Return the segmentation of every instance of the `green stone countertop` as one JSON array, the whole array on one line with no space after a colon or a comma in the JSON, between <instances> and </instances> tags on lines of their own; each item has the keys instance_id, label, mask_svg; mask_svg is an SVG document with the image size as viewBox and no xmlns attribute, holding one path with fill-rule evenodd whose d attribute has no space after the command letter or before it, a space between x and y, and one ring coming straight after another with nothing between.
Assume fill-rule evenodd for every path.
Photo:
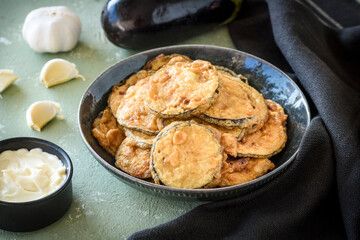
<instances>
[{"instance_id":1,"label":"green stone countertop","mask_svg":"<svg viewBox=\"0 0 360 240\"><path fill-rule=\"evenodd\" d=\"M102 8L106 1L91 0L61 1L29 0L25 1L17 0L0 0L0 69L12 69L19 79L0 95L0 140L15 137L35 137L45 139L55 143L65 150L71 158L74 166L73 185L73 201L70 210L59 220L53 224L37 231L25 233L17 233L0 230L0 239L115 239L125 239L134 232L166 222L186 213L201 203L196 201L183 201L166 199L141 192L123 183L101 166L89 152L80 136L77 118L78 106L83 93L99 74L110 66L137 52L117 47L108 41L102 30L100 22L100 15ZM22 38L22 27L25 17L31 10L41 7L63 5L68 7L79 16L82 24L82 31L77 46L70 52L53 54L47 53L38 53L32 50ZM54 58L62 58L76 64L77 68L86 80L76 79L48 89L41 84L39 78L40 72L44 64ZM64 119L55 119L43 128L41 132L34 131L27 126L25 112L32 103L41 100L50 100L60 103ZM234 48L225 26L203 35L190 38L186 41L178 44L208 44Z\"/></svg>"}]
</instances>

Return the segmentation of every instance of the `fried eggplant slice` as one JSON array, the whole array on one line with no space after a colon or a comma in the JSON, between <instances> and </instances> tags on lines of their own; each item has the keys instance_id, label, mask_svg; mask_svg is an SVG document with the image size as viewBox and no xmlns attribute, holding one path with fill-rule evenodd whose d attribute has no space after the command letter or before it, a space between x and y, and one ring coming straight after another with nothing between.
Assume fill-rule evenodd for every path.
<instances>
[{"instance_id":1,"label":"fried eggplant slice","mask_svg":"<svg viewBox=\"0 0 360 240\"><path fill-rule=\"evenodd\" d=\"M169 62L171 59L176 58L177 58L176 61L189 61L190 63L191 59L189 57L182 55L178 54L174 54L168 55L161 54L156 57L148 61L142 69L150 72L154 72L158 70Z\"/></svg>"},{"instance_id":2,"label":"fried eggplant slice","mask_svg":"<svg viewBox=\"0 0 360 240\"><path fill-rule=\"evenodd\" d=\"M246 129L238 127L231 128L227 128L214 124L209 123L204 121L203 120L198 118L194 118L195 121L206 126L207 127L211 129L213 128L220 132L222 135L227 134L228 134L239 140L243 137L246 131Z\"/></svg>"},{"instance_id":3,"label":"fried eggplant slice","mask_svg":"<svg viewBox=\"0 0 360 240\"><path fill-rule=\"evenodd\" d=\"M226 153L234 157L237 157L237 143L244 135L246 131L246 129L239 128L229 129L213 124L208 123L197 118L196 118L191 119L191 120L203 125L213 132L213 133L219 141L225 152ZM166 126L170 124L176 120L171 118L172 119L163 119L163 121ZM182 121L179 119L177 119L177 121Z\"/></svg>"},{"instance_id":4,"label":"fried eggplant slice","mask_svg":"<svg viewBox=\"0 0 360 240\"><path fill-rule=\"evenodd\" d=\"M186 119L188 121L195 121L200 124L204 125L209 128L211 129L215 129L222 134L229 134L236 138L236 140L240 140L244 135L246 131L246 129L237 127L233 128L227 128L206 122L199 118L194 117ZM163 119L162 123L163 121L164 126L167 126L173 122L178 121L184 121L184 119L170 118L165 118L167 119Z\"/></svg>"},{"instance_id":5,"label":"fried eggplant slice","mask_svg":"<svg viewBox=\"0 0 360 240\"><path fill-rule=\"evenodd\" d=\"M92 133L97 140L100 146L104 148L109 153L114 156L118 148L125 137L124 131L121 129L113 115L112 115L109 107L106 107L104 111L100 112L98 116L94 121L92 125L93 126Z\"/></svg>"},{"instance_id":6,"label":"fried eggplant slice","mask_svg":"<svg viewBox=\"0 0 360 240\"><path fill-rule=\"evenodd\" d=\"M156 135L149 135L142 132L130 129L125 129L125 132L126 136L131 138L135 141L137 146L144 148L151 148L153 144L156 137Z\"/></svg>"},{"instance_id":7,"label":"fried eggplant slice","mask_svg":"<svg viewBox=\"0 0 360 240\"><path fill-rule=\"evenodd\" d=\"M244 76L241 74L237 74L233 71L228 68L221 66L215 66L217 71L225 75L230 75L232 77L238 78L237 79L242 81L246 84L248 84L248 79Z\"/></svg>"},{"instance_id":8,"label":"fried eggplant slice","mask_svg":"<svg viewBox=\"0 0 360 240\"><path fill-rule=\"evenodd\" d=\"M163 128L162 122L160 117L152 113L145 105L145 92L147 91L149 78L145 78L140 80L134 85L128 88L124 96L123 96L117 109L116 115L115 115L119 124L127 128L132 129L146 133L146 134L155 135Z\"/></svg>"},{"instance_id":9,"label":"fried eggplant slice","mask_svg":"<svg viewBox=\"0 0 360 240\"><path fill-rule=\"evenodd\" d=\"M171 59L168 63L161 68L149 78L149 89L147 93L146 103L150 110L157 114L158 114L165 118L176 117L187 117L197 115L209 108L214 101L220 85L218 76L214 66L209 62L200 60L196 60L191 62L187 61L178 61L178 58L184 59L180 57L176 57Z\"/></svg>"},{"instance_id":10,"label":"fried eggplant slice","mask_svg":"<svg viewBox=\"0 0 360 240\"><path fill-rule=\"evenodd\" d=\"M237 149L238 157L266 157L268 158L280 152L284 147L287 141L286 124L287 115L284 113L284 109L278 104L271 100L267 100L267 105L269 109L269 116L263 127L259 130L253 133L244 135L244 137L238 142Z\"/></svg>"},{"instance_id":11,"label":"fried eggplant slice","mask_svg":"<svg viewBox=\"0 0 360 240\"><path fill-rule=\"evenodd\" d=\"M223 187L236 185L251 181L264 175L269 171L274 169L275 167L274 163L267 158L239 158L237 159L226 159L221 170L221 175L220 179L217 179L213 182L207 187Z\"/></svg>"},{"instance_id":12,"label":"fried eggplant slice","mask_svg":"<svg viewBox=\"0 0 360 240\"><path fill-rule=\"evenodd\" d=\"M150 167L155 183L162 183L168 186L187 189L200 188L210 183L220 172L223 157L222 148L218 140L213 133L207 128L193 121L187 121L185 122L174 122L162 130L157 137L152 147Z\"/></svg>"},{"instance_id":13,"label":"fried eggplant slice","mask_svg":"<svg viewBox=\"0 0 360 240\"><path fill-rule=\"evenodd\" d=\"M229 74L224 74L220 71L218 75L222 84L219 93L218 97L212 106L199 116L204 121L229 128L237 127L244 128L250 128L262 122L267 117L268 111L264 98L259 92L245 83L240 79L232 76Z\"/></svg>"},{"instance_id":14,"label":"fried eggplant slice","mask_svg":"<svg viewBox=\"0 0 360 240\"><path fill-rule=\"evenodd\" d=\"M123 82L120 83L113 86L112 91L109 95L108 100L108 104L110 108L113 115L115 116L119 105L126 92L129 87L135 85L140 79L144 79L148 76L148 72L144 70L140 70L140 71L132 75L127 79Z\"/></svg>"},{"instance_id":15,"label":"fried eggplant slice","mask_svg":"<svg viewBox=\"0 0 360 240\"><path fill-rule=\"evenodd\" d=\"M122 82L113 86L112 91L109 96L108 103L114 116L116 113L121 100L129 87L135 85L138 81L147 77L155 72L164 65L168 63L172 58L179 57L183 58L183 61L191 61L188 57L183 55L177 54L167 55L161 54L156 57L148 61L142 69L136 73L132 74L129 78Z\"/></svg>"},{"instance_id":16,"label":"fried eggplant slice","mask_svg":"<svg viewBox=\"0 0 360 240\"><path fill-rule=\"evenodd\" d=\"M137 146L133 140L129 138L125 138L125 139L119 147L116 153L116 159L115 166L132 176L143 179L150 178L151 174L149 166L150 164L150 148L141 148Z\"/></svg>"}]
</instances>

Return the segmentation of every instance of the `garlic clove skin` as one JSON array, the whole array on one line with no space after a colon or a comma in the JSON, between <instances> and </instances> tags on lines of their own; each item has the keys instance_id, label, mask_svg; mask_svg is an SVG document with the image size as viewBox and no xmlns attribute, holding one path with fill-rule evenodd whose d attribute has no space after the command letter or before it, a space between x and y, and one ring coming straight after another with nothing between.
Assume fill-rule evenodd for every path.
<instances>
[{"instance_id":1,"label":"garlic clove skin","mask_svg":"<svg viewBox=\"0 0 360 240\"><path fill-rule=\"evenodd\" d=\"M81 31L81 22L77 15L68 8L64 6L54 6L52 7L45 7L36 9L30 12L25 19L22 31L23 37L32 49L38 52L48 52L52 53L69 51L74 48L78 41Z\"/></svg>"},{"instance_id":2,"label":"garlic clove skin","mask_svg":"<svg viewBox=\"0 0 360 240\"><path fill-rule=\"evenodd\" d=\"M38 131L41 131L41 128L47 124L48 122L52 120L61 109L59 103L51 101L38 101L30 105L26 112L26 115L27 125L31 128Z\"/></svg>"},{"instance_id":3,"label":"garlic clove skin","mask_svg":"<svg viewBox=\"0 0 360 240\"><path fill-rule=\"evenodd\" d=\"M79 74L78 70L76 69L76 65L66 60L58 58L49 61L44 65L41 71L40 76L41 83L46 87L48 88L68 81L75 78L80 78L84 79L84 77L83 76Z\"/></svg>"}]
</instances>

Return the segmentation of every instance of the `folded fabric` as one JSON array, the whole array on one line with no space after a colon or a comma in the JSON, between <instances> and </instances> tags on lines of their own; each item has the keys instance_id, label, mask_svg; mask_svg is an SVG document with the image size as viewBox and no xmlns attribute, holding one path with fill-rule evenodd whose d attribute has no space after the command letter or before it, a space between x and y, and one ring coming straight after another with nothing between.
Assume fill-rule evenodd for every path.
<instances>
[{"instance_id":1,"label":"folded fabric","mask_svg":"<svg viewBox=\"0 0 360 240\"><path fill-rule=\"evenodd\" d=\"M132 234L131 239L360 239L360 18L360 4L354 1L316 0L277 0L259 1L245 1L237 20L229 26L230 33L235 45L238 49L258 56L272 63L293 77L304 91L312 107L313 119L301 143L297 157L285 172L259 189L245 195L230 199L201 205L184 215L170 222Z\"/></svg>"}]
</instances>

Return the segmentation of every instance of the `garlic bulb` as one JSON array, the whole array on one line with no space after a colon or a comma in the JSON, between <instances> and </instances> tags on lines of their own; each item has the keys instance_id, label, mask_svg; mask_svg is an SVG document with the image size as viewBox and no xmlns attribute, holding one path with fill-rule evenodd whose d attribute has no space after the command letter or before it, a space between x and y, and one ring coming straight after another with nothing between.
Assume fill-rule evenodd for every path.
<instances>
[{"instance_id":1,"label":"garlic bulb","mask_svg":"<svg viewBox=\"0 0 360 240\"><path fill-rule=\"evenodd\" d=\"M68 8L64 6L55 6L53 7L46 7L35 9L28 14L25 20L22 31L23 36L32 49L38 52L50 52L52 53L69 51L74 48L79 38L81 30L81 22L77 15Z\"/></svg>"}]
</instances>

